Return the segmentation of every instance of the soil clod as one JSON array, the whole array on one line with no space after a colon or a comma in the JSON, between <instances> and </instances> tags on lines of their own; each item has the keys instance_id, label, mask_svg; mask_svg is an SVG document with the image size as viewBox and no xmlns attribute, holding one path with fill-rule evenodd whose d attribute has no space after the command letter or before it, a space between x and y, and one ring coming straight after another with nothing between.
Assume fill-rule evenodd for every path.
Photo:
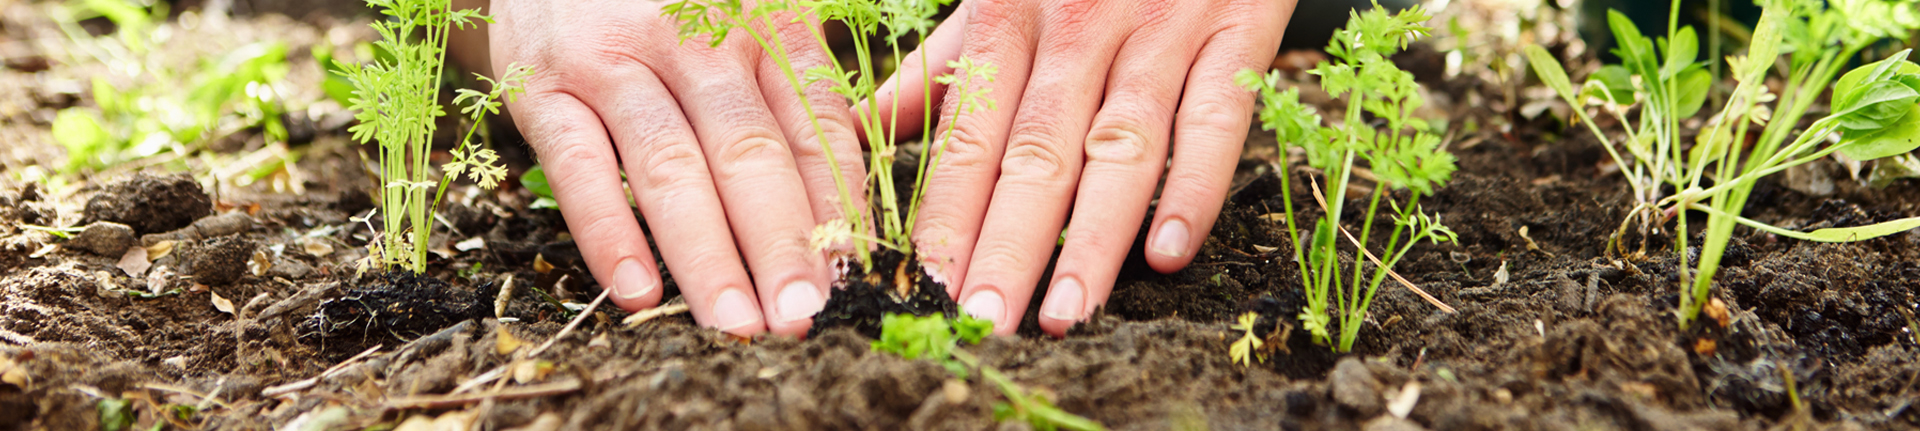
<instances>
[{"instance_id":1,"label":"soil clod","mask_svg":"<svg viewBox=\"0 0 1920 431\"><path fill-rule=\"evenodd\" d=\"M66 243L67 247L88 251L101 256L116 257L122 256L135 243L134 230L126 224L104 221L92 223Z\"/></svg>"},{"instance_id":2,"label":"soil clod","mask_svg":"<svg viewBox=\"0 0 1920 431\"><path fill-rule=\"evenodd\" d=\"M126 224L141 234L164 232L183 227L212 212L212 200L189 175L181 174L161 177L140 173L126 180L109 184L86 203L83 222L109 221Z\"/></svg>"}]
</instances>

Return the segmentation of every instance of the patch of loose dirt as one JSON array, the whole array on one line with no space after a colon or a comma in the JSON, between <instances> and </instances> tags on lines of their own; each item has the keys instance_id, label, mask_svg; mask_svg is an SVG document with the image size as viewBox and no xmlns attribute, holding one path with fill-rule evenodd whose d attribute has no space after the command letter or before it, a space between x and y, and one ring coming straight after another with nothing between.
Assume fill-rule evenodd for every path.
<instances>
[{"instance_id":1,"label":"patch of loose dirt","mask_svg":"<svg viewBox=\"0 0 1920 431\"><path fill-rule=\"evenodd\" d=\"M956 380L940 365L871 352L870 340L851 328L826 329L805 340L771 337L742 340L696 326L684 314L624 327L622 313L602 306L538 356L527 356L562 330L579 306L599 294L557 212L526 208L533 198L525 190L452 190L432 240L427 281L356 274L354 263L365 256L372 185L356 148L335 128L321 127L297 164L304 193L287 193L267 184L199 191L200 180L177 181L109 172L62 193L0 178L0 429L98 429L100 401L128 398L143 430L179 404L199 407L175 428L252 429L320 422L325 430L391 425L409 417L469 415L483 429L656 429L991 429L999 390L976 379ZM1647 238L1649 257L1614 257L1602 249L1626 211L1624 185L1602 167L1608 157L1583 131L1563 131L1549 119L1461 136L1455 181L1420 203L1459 234L1459 244L1417 246L1398 271L1458 311L1444 314L1398 285L1383 285L1352 355L1335 355L1287 324L1300 307L1300 277L1285 226L1263 216L1281 211L1281 195L1312 203L1302 170L1286 191L1272 167L1271 136L1253 134L1232 195L1192 266L1170 275L1152 272L1136 243L1106 308L1063 340L1031 329L962 348L1063 408L1119 429L1753 429L1783 427L1906 429L1920 427L1920 339L1915 339L1915 291L1920 288L1920 232L1849 244L1812 244L1741 230L1713 293L1730 308L1729 323L1681 331L1673 318L1681 259L1664 236ZM1860 225L1920 213L1920 182L1907 180L1876 191L1841 178L1832 194L1815 196L1764 181L1746 211L1749 217L1797 229ZM141 272L122 268L122 258L57 247L60 237L19 225L72 225L95 214L93 201L133 216L109 218L176 241ZM18 142L46 143L38 112L84 102L0 85L0 134L38 133ZM1263 314L1258 332L1285 335L1284 347L1251 368L1228 362L1232 318L1248 309ZM15 169L58 160L38 145L0 155L0 167ZM1437 86L1456 101L1501 89L1469 76ZM76 72L54 63L44 70L0 69L0 82L33 82ZM212 215L249 220L208 234L175 232ZM7 34L34 34L15 7L0 6ZM1405 392L1419 397L1403 419L1385 412ZM1462 113L1511 117L1511 113L1476 104ZM860 321L876 306L850 306L847 321ZM952 311L934 297L924 308ZM929 296L945 289L921 283Z\"/></svg>"}]
</instances>

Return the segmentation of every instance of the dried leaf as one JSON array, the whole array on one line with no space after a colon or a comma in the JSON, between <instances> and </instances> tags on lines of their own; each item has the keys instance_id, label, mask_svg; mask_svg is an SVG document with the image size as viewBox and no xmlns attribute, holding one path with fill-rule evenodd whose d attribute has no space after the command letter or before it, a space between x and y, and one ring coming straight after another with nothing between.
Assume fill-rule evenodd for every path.
<instances>
[{"instance_id":1,"label":"dried leaf","mask_svg":"<svg viewBox=\"0 0 1920 431\"><path fill-rule=\"evenodd\" d=\"M517 338L509 331L503 330L499 330L496 340L496 353L500 355L509 355L526 344L525 342Z\"/></svg>"},{"instance_id":2,"label":"dried leaf","mask_svg":"<svg viewBox=\"0 0 1920 431\"><path fill-rule=\"evenodd\" d=\"M300 246L303 251L309 255L316 257L325 257L334 252L332 245L322 238L304 237L296 240L296 245Z\"/></svg>"},{"instance_id":3,"label":"dried leaf","mask_svg":"<svg viewBox=\"0 0 1920 431\"><path fill-rule=\"evenodd\" d=\"M1421 391L1421 384L1416 380L1410 380L1401 388L1400 392L1389 401L1388 410L1393 416L1402 419L1406 419L1416 405L1420 397Z\"/></svg>"},{"instance_id":4,"label":"dried leaf","mask_svg":"<svg viewBox=\"0 0 1920 431\"><path fill-rule=\"evenodd\" d=\"M172 240L166 240L157 242L149 246L145 247L147 252L147 257L149 261L157 260L166 257L175 249L177 242Z\"/></svg>"},{"instance_id":5,"label":"dried leaf","mask_svg":"<svg viewBox=\"0 0 1920 431\"><path fill-rule=\"evenodd\" d=\"M1279 249L1276 247L1269 247L1256 244L1252 246L1257 252L1262 253L1271 253Z\"/></svg>"},{"instance_id":6,"label":"dried leaf","mask_svg":"<svg viewBox=\"0 0 1920 431\"><path fill-rule=\"evenodd\" d=\"M272 268L273 264L267 249L257 249L250 257L247 265L252 275L258 277L263 276Z\"/></svg>"},{"instance_id":7,"label":"dried leaf","mask_svg":"<svg viewBox=\"0 0 1920 431\"><path fill-rule=\"evenodd\" d=\"M622 321L623 325L630 327L634 327L651 320L665 316L687 312L689 308L685 303L660 306L652 309L644 310L629 316Z\"/></svg>"},{"instance_id":8,"label":"dried leaf","mask_svg":"<svg viewBox=\"0 0 1920 431\"><path fill-rule=\"evenodd\" d=\"M122 257L116 266L124 271L128 276L136 278L143 277L148 269L152 266L148 249L143 247L131 247Z\"/></svg>"},{"instance_id":9,"label":"dried leaf","mask_svg":"<svg viewBox=\"0 0 1920 431\"><path fill-rule=\"evenodd\" d=\"M234 314L235 307L231 301L221 296L216 292L210 292L211 302L216 309L227 314Z\"/></svg>"},{"instance_id":10,"label":"dried leaf","mask_svg":"<svg viewBox=\"0 0 1920 431\"><path fill-rule=\"evenodd\" d=\"M455 244L454 248L459 251L464 252L485 248L485 240L481 237L473 237Z\"/></svg>"},{"instance_id":11,"label":"dried leaf","mask_svg":"<svg viewBox=\"0 0 1920 431\"><path fill-rule=\"evenodd\" d=\"M60 249L57 244L46 244L28 256L30 259L39 259Z\"/></svg>"},{"instance_id":12,"label":"dried leaf","mask_svg":"<svg viewBox=\"0 0 1920 431\"><path fill-rule=\"evenodd\" d=\"M522 361L514 366L513 374L513 378L516 383L523 384L528 384L544 380L554 369L554 365L551 361L543 360L531 360L529 361Z\"/></svg>"},{"instance_id":13,"label":"dried leaf","mask_svg":"<svg viewBox=\"0 0 1920 431\"><path fill-rule=\"evenodd\" d=\"M544 274L548 273L554 269L554 266L546 261L543 254L536 254L536 257L533 263L533 268L537 273Z\"/></svg>"}]
</instances>

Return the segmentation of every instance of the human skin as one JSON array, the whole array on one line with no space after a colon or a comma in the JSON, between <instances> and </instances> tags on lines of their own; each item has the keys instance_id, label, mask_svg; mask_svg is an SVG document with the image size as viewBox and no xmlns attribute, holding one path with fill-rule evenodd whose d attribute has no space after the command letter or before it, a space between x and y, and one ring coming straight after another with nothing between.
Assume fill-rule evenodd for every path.
<instances>
[{"instance_id":1,"label":"human skin","mask_svg":"<svg viewBox=\"0 0 1920 431\"><path fill-rule=\"evenodd\" d=\"M962 55L999 66L1000 74L988 87L998 108L951 116L958 100L945 100L938 129L954 135L930 178L914 234L915 247L931 276L945 283L967 312L995 321L997 334L1015 330L1067 222L1072 222L1037 323L1057 337L1105 301L1164 173L1165 182L1148 236L1147 261L1156 270L1169 273L1188 265L1218 214L1254 110L1254 96L1231 81L1239 69L1266 69L1275 55L1294 0L967 0L903 61L899 80L886 82L875 99L888 104L899 91L899 131L919 130L923 97L921 54L935 76L946 73L945 63ZM824 255L806 247L813 226L840 217L837 190L803 105L774 61L747 37L733 37L714 48L701 41L678 43L677 24L658 13L664 2L496 0L490 11L498 21L488 31L493 71L518 62L536 69L525 95L507 106L540 159L587 265L618 306L634 311L659 304L661 280L643 232L626 200L630 193L698 323L737 334L803 334L823 304L832 275ZM806 90L845 178L864 178L853 113L823 82ZM823 64L830 58L812 43L788 43L796 71ZM786 41L811 41L804 21L780 27ZM855 179L853 197L866 195Z\"/></svg>"}]
</instances>

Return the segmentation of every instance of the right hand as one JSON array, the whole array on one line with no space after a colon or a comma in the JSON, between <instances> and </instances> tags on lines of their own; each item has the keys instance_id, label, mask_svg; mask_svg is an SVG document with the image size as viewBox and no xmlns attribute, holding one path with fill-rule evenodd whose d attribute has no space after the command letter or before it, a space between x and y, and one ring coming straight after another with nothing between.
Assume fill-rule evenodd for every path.
<instances>
[{"instance_id":1,"label":"right hand","mask_svg":"<svg viewBox=\"0 0 1920 431\"><path fill-rule=\"evenodd\" d=\"M622 187L621 173L697 322L740 336L770 331L790 335L804 334L827 298L832 277L823 253L809 249L808 236L815 225L841 217L837 189L803 103L775 62L752 40L739 32L715 48L699 37L679 44L678 23L660 13L663 2L614 0L494 0L490 11L498 22L488 28L494 71L516 63L535 68L524 95L507 106L544 166L559 206L591 272L617 305L629 311L657 306L663 296L660 273ZM807 93L846 178L866 177L847 102L821 84L810 87ZM779 28L796 71L832 61L814 42L805 22ZM849 183L857 200L866 195L857 181Z\"/></svg>"}]
</instances>

